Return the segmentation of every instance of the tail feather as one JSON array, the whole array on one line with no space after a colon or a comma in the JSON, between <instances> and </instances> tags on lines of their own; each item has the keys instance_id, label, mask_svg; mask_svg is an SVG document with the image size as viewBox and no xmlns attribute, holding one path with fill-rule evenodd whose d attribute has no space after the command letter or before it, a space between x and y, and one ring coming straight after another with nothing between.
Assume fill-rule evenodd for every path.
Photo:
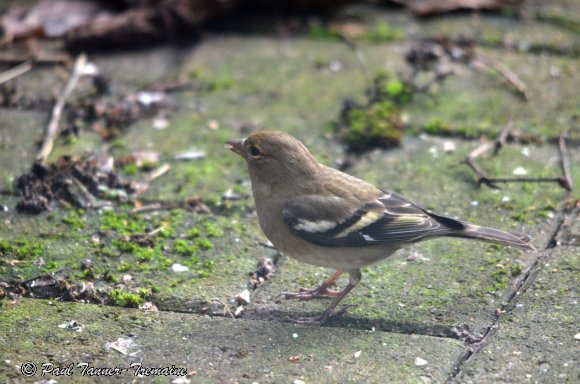
<instances>
[{"instance_id":1,"label":"tail feather","mask_svg":"<svg viewBox=\"0 0 580 384\"><path fill-rule=\"evenodd\" d=\"M463 230L449 234L449 236L473 239L486 242L495 243L517 247L529 250L537 250L529 243L531 239L530 236L516 232L507 232L487 227L483 227L464 222L460 222L466 227Z\"/></svg>"}]
</instances>

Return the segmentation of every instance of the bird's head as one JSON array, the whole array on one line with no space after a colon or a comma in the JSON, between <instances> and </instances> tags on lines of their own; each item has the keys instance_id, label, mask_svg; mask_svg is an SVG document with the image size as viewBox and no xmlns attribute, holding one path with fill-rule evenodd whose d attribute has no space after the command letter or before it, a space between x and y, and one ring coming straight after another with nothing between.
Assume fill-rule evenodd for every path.
<instances>
[{"instance_id":1,"label":"bird's head","mask_svg":"<svg viewBox=\"0 0 580 384\"><path fill-rule=\"evenodd\" d=\"M289 178L307 178L314 177L320 168L319 164L304 145L297 139L286 133L278 131L257 131L246 138L228 141L224 146L244 158L247 164L252 181L260 181L273 185Z\"/></svg>"}]
</instances>

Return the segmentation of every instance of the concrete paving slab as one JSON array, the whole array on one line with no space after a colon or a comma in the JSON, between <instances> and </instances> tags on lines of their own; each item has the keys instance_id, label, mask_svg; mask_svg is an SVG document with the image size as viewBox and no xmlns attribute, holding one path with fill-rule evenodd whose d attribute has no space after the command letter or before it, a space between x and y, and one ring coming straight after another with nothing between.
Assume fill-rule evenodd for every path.
<instances>
[{"instance_id":1,"label":"concrete paving slab","mask_svg":"<svg viewBox=\"0 0 580 384\"><path fill-rule=\"evenodd\" d=\"M403 383L442 382L447 378L456 360L465 349L460 342L451 339L343 329L310 327L263 321L225 319L167 312L151 312L73 303L60 303L25 299L14 305L5 303L0 310L0 340L3 346L0 352L0 382L21 383L52 379L60 383L95 382L96 377L83 376L77 364L87 362L92 367L115 367L128 368L133 363L141 363L143 367L182 367L188 370L187 379L194 383L234 382L245 383L291 383L301 379L304 383L359 382L382 383L386 381ZM66 367L73 363L72 376L41 376L43 363L51 363L57 366ZM114 377L98 377L98 382L128 382L145 380L133 376L136 370L132 369ZM38 366L36 376L24 378L20 370L27 361ZM58 326L73 320L82 324L82 331L68 330ZM173 375L169 377L147 377L147 382L168 383L179 377ZM124 347L110 347L119 337L124 341Z\"/></svg>"},{"instance_id":2,"label":"concrete paving slab","mask_svg":"<svg viewBox=\"0 0 580 384\"><path fill-rule=\"evenodd\" d=\"M462 372L453 382L461 383L576 383L580 378L579 353L580 337L578 326L580 319L578 308L578 286L580 274L580 254L575 247L562 247L546 251L546 255L542 260L541 267L530 286L515 299L513 308L498 322L497 328L487 344L463 365Z\"/></svg>"}]
</instances>

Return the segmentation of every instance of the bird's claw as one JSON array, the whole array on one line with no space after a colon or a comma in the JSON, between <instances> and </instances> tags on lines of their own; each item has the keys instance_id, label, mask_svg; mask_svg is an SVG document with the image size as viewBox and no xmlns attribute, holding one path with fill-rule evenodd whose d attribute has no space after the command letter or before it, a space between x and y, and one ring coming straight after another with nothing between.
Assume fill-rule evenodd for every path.
<instances>
[{"instance_id":1,"label":"bird's claw","mask_svg":"<svg viewBox=\"0 0 580 384\"><path fill-rule=\"evenodd\" d=\"M336 297L341 292L339 291L331 290L326 287L319 287L312 289L300 288L299 292L282 292L286 299L290 299L309 300L325 296Z\"/></svg>"},{"instance_id":2,"label":"bird's claw","mask_svg":"<svg viewBox=\"0 0 580 384\"><path fill-rule=\"evenodd\" d=\"M314 317L308 317L288 318L289 321L297 324L317 326L321 326L327 323L330 318L340 315L346 312L349 308L354 305L347 305L340 308L334 309L330 311L328 310L324 311L321 315Z\"/></svg>"}]
</instances>

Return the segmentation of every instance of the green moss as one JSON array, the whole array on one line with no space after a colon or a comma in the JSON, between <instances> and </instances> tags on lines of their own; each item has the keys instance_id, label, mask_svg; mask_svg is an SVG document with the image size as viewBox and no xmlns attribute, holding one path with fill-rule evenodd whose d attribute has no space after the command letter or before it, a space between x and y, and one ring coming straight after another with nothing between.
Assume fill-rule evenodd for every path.
<instances>
[{"instance_id":1,"label":"green moss","mask_svg":"<svg viewBox=\"0 0 580 384\"><path fill-rule=\"evenodd\" d=\"M173 249L176 253L187 256L193 256L197 254L198 252L198 246L196 245L191 245L185 240L181 239L177 239L174 244Z\"/></svg>"},{"instance_id":2,"label":"green moss","mask_svg":"<svg viewBox=\"0 0 580 384\"><path fill-rule=\"evenodd\" d=\"M139 287L138 290L139 296L145 299L149 298L151 295L151 290L147 288L143 287Z\"/></svg>"},{"instance_id":3,"label":"green moss","mask_svg":"<svg viewBox=\"0 0 580 384\"><path fill-rule=\"evenodd\" d=\"M441 119L439 118L433 118L425 125L424 130L427 133L435 135L440 135L447 136L452 135L454 131L452 127Z\"/></svg>"},{"instance_id":4,"label":"green moss","mask_svg":"<svg viewBox=\"0 0 580 384\"><path fill-rule=\"evenodd\" d=\"M377 43L390 42L400 40L403 36L401 29L391 26L387 23L381 22L368 32L362 34L359 40L362 41L372 43Z\"/></svg>"},{"instance_id":5,"label":"green moss","mask_svg":"<svg viewBox=\"0 0 580 384\"><path fill-rule=\"evenodd\" d=\"M0 240L0 256L15 257L21 260L30 258L34 258L40 256L44 251L44 247L41 243L30 240L24 239L16 239L14 240Z\"/></svg>"},{"instance_id":6,"label":"green moss","mask_svg":"<svg viewBox=\"0 0 580 384\"><path fill-rule=\"evenodd\" d=\"M338 40L342 37L339 31L328 27L329 26L318 23L313 23L309 28L308 33L309 37L314 39L329 40Z\"/></svg>"},{"instance_id":7,"label":"green moss","mask_svg":"<svg viewBox=\"0 0 580 384\"><path fill-rule=\"evenodd\" d=\"M516 277L520 275L523 271L523 269L522 265L518 264L511 264L510 267L511 275L512 277Z\"/></svg>"},{"instance_id":8,"label":"green moss","mask_svg":"<svg viewBox=\"0 0 580 384\"><path fill-rule=\"evenodd\" d=\"M196 238L195 241L196 246L197 246L202 249L209 250L213 249L214 247L213 243L208 239L204 238Z\"/></svg>"},{"instance_id":9,"label":"green moss","mask_svg":"<svg viewBox=\"0 0 580 384\"><path fill-rule=\"evenodd\" d=\"M104 272L103 277L103 279L114 284L118 284L120 281L120 279L118 275L112 274L114 273L110 270L108 269Z\"/></svg>"},{"instance_id":10,"label":"green moss","mask_svg":"<svg viewBox=\"0 0 580 384\"><path fill-rule=\"evenodd\" d=\"M144 298L139 294L135 294L117 289L113 289L110 293L110 301L112 305L123 307L138 307L139 305L144 303Z\"/></svg>"},{"instance_id":11,"label":"green moss","mask_svg":"<svg viewBox=\"0 0 580 384\"><path fill-rule=\"evenodd\" d=\"M66 215L62 218L62 222L71 226L73 230L77 231L86 227L86 224L83 219L80 215L85 213L84 212L83 210L78 211L80 212L75 211L71 211Z\"/></svg>"},{"instance_id":12,"label":"green moss","mask_svg":"<svg viewBox=\"0 0 580 384\"><path fill-rule=\"evenodd\" d=\"M225 235L224 234L218 226L213 223L209 222L207 222L203 224L208 237L222 237Z\"/></svg>"},{"instance_id":13,"label":"green moss","mask_svg":"<svg viewBox=\"0 0 580 384\"><path fill-rule=\"evenodd\" d=\"M482 36L483 37L483 41L491 45L498 45L502 43L503 37L501 33L495 30L485 30Z\"/></svg>"},{"instance_id":14,"label":"green moss","mask_svg":"<svg viewBox=\"0 0 580 384\"><path fill-rule=\"evenodd\" d=\"M522 222L526 222L528 219L528 212L524 211L522 211L511 216L512 219L516 221Z\"/></svg>"},{"instance_id":15,"label":"green moss","mask_svg":"<svg viewBox=\"0 0 580 384\"><path fill-rule=\"evenodd\" d=\"M401 29L392 26L384 22L380 22L375 26L356 35L350 36L343 32L340 27L336 27L329 25L317 23L311 25L308 32L310 38L323 40L339 40L344 36L353 40L366 43L382 43L395 41L399 40L403 37L403 33Z\"/></svg>"},{"instance_id":16,"label":"green moss","mask_svg":"<svg viewBox=\"0 0 580 384\"><path fill-rule=\"evenodd\" d=\"M349 126L342 130L340 136L341 140L347 144L350 149L356 152L360 152L374 147L389 148L399 146L403 135L402 125L398 109L389 101L384 101L373 104L369 109L357 108L353 109L347 114L346 121Z\"/></svg>"},{"instance_id":17,"label":"green moss","mask_svg":"<svg viewBox=\"0 0 580 384\"><path fill-rule=\"evenodd\" d=\"M193 80L201 78L203 76L204 70L200 67L196 67L190 68L187 73L190 79Z\"/></svg>"},{"instance_id":18,"label":"green moss","mask_svg":"<svg viewBox=\"0 0 580 384\"><path fill-rule=\"evenodd\" d=\"M48 273L53 272L59 269L60 267L60 263L56 261L51 261L47 262L45 267L43 268L42 272L44 273Z\"/></svg>"},{"instance_id":19,"label":"green moss","mask_svg":"<svg viewBox=\"0 0 580 384\"><path fill-rule=\"evenodd\" d=\"M199 229L194 227L195 228L191 228L186 234L186 237L191 239L199 237L201 233Z\"/></svg>"},{"instance_id":20,"label":"green moss","mask_svg":"<svg viewBox=\"0 0 580 384\"><path fill-rule=\"evenodd\" d=\"M159 237L166 238L173 238L175 235L175 231L171 226L167 225L166 225L157 233Z\"/></svg>"},{"instance_id":21,"label":"green moss","mask_svg":"<svg viewBox=\"0 0 580 384\"><path fill-rule=\"evenodd\" d=\"M315 60L314 65L315 63L316 68L327 68L330 66L331 62L331 61L329 58L325 57L317 57Z\"/></svg>"},{"instance_id":22,"label":"green moss","mask_svg":"<svg viewBox=\"0 0 580 384\"><path fill-rule=\"evenodd\" d=\"M226 90L231 88L236 84L235 80L229 77L224 77L220 78L217 78L209 80L206 85L206 89L211 92L218 92Z\"/></svg>"},{"instance_id":23,"label":"green moss","mask_svg":"<svg viewBox=\"0 0 580 384\"><path fill-rule=\"evenodd\" d=\"M113 210L104 210L101 215L100 220L100 230L104 232L113 230L123 235L140 234L144 233L147 227L147 223L142 220L139 216L131 216L126 213L118 213Z\"/></svg>"},{"instance_id":24,"label":"green moss","mask_svg":"<svg viewBox=\"0 0 580 384\"><path fill-rule=\"evenodd\" d=\"M136 164L132 163L134 164L127 164L122 167L122 171L127 175L134 175L138 173L139 169L139 168Z\"/></svg>"},{"instance_id":25,"label":"green moss","mask_svg":"<svg viewBox=\"0 0 580 384\"><path fill-rule=\"evenodd\" d=\"M125 261L121 261L121 263L117 266L117 270L120 272L126 272L131 270L133 265Z\"/></svg>"}]
</instances>

